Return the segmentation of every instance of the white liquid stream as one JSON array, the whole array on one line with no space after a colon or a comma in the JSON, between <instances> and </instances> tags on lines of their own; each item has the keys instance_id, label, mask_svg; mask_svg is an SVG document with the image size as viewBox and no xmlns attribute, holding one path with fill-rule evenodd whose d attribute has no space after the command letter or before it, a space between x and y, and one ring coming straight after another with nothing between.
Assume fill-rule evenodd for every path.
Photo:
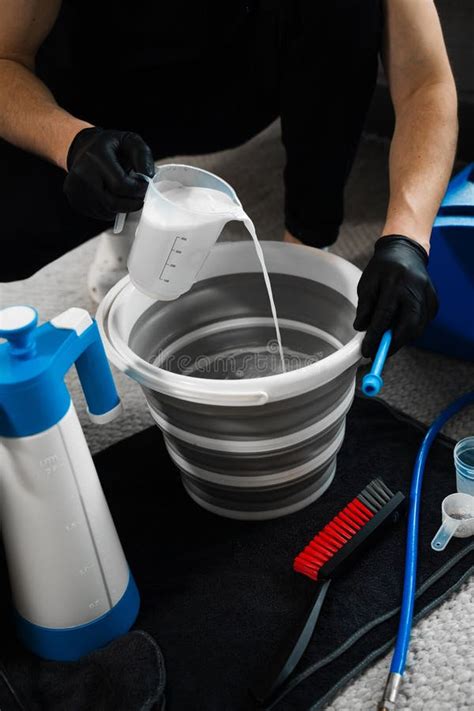
<instances>
[{"instance_id":1,"label":"white liquid stream","mask_svg":"<svg viewBox=\"0 0 474 711\"><path fill-rule=\"evenodd\" d=\"M199 213L203 215L218 214L225 214L229 216L228 221L235 219L243 222L253 240L257 256L261 266L270 304L278 345L281 362L282 372L286 372L283 349L277 314L269 275L265 262L263 251L257 237L255 226L242 207L234 203L231 197L220 191L202 187L188 187L173 181L163 181L156 185L157 189L166 196L167 200L180 207L196 213L196 221L199 221Z\"/></svg>"},{"instance_id":2,"label":"white liquid stream","mask_svg":"<svg viewBox=\"0 0 474 711\"><path fill-rule=\"evenodd\" d=\"M254 242L257 256L261 265L264 279L269 299L278 345L281 362L282 372L286 372L285 362L281 337L277 314L269 275L266 266L263 251L257 237L255 227L251 219L246 215L243 221Z\"/></svg>"}]
</instances>

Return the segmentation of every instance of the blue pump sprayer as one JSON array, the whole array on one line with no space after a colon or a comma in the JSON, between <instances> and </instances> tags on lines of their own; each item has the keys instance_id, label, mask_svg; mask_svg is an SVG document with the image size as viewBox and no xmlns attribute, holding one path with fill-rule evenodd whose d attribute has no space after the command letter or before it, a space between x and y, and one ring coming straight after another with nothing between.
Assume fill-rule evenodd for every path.
<instances>
[{"instance_id":1,"label":"blue pump sprayer","mask_svg":"<svg viewBox=\"0 0 474 711\"><path fill-rule=\"evenodd\" d=\"M39 327L37 312L31 306L15 306L0 310L0 337L7 341L0 344L0 521L10 579L18 636L31 651L47 659L74 660L128 631L138 614L139 595L128 566L81 427L64 380L67 371L75 364L87 402L89 416L96 424L105 424L119 414L121 406L96 324L84 309L72 308Z\"/></svg>"}]
</instances>

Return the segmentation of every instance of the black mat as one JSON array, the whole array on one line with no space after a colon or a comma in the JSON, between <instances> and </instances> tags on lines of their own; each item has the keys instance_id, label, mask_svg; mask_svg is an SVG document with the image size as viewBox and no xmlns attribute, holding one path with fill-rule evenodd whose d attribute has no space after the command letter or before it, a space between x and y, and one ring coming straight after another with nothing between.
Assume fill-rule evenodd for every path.
<instances>
[{"instance_id":1,"label":"black mat","mask_svg":"<svg viewBox=\"0 0 474 711\"><path fill-rule=\"evenodd\" d=\"M257 671L265 667L267 656L305 608L312 593L312 582L292 572L292 559L308 540L375 476L382 476L391 488L407 493L413 463L423 431L408 419L396 417L384 404L357 398L348 417L346 440L339 456L336 480L323 498L301 512L282 519L260 523L246 523L222 519L202 510L187 497L168 458L158 429L150 429L116 445L96 457L104 488L143 600L137 627L152 635L164 653L167 675L167 711L248 711L254 707L246 691ZM342 685L387 649L396 631L404 558L404 522L367 553L345 577L332 583L316 633L287 692L273 707L275 711L314 711L321 708ZM472 573L474 545L455 538L443 554L431 551L430 541L440 523L440 501L455 487L451 442L440 437L432 450L427 466L421 515L423 532L419 558L419 597L417 615L423 615ZM3 635L3 656L10 673L39 673L45 662L25 662L17 648L13 659ZM67 703L68 711L82 711L82 707Z\"/></svg>"}]
</instances>

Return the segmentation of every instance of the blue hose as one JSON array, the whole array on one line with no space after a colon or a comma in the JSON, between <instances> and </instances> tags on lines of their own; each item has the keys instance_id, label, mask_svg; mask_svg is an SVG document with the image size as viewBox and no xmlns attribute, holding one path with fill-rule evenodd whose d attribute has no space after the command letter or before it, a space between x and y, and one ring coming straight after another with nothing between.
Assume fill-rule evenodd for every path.
<instances>
[{"instance_id":1,"label":"blue hose","mask_svg":"<svg viewBox=\"0 0 474 711\"><path fill-rule=\"evenodd\" d=\"M414 466L410 492L404 582L400 619L395 648L390 669L390 674L403 675L405 668L411 633L416 587L418 535L422 483L426 461L433 441L441 429L450 418L466 406L474 403L474 392L470 392L459 398L444 410L440 414L428 429L418 453Z\"/></svg>"}]
</instances>

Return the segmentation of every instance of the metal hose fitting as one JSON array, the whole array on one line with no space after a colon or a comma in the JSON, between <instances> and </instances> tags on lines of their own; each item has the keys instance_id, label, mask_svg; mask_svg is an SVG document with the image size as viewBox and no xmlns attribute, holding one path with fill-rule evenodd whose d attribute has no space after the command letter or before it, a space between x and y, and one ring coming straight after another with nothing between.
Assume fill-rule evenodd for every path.
<instances>
[{"instance_id":1,"label":"metal hose fitting","mask_svg":"<svg viewBox=\"0 0 474 711\"><path fill-rule=\"evenodd\" d=\"M395 711L396 705L396 700L402 681L402 675L400 674L391 672L388 677L383 696L378 706L378 711Z\"/></svg>"}]
</instances>

